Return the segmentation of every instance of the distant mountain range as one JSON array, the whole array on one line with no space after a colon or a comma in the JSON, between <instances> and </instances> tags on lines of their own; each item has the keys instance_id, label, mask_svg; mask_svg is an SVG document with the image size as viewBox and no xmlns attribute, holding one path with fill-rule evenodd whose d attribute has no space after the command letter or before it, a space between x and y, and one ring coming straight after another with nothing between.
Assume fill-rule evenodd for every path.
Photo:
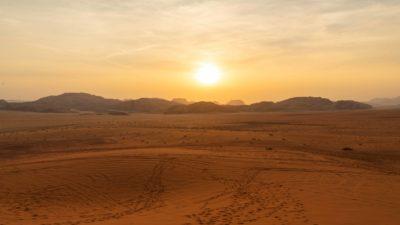
<instances>
[{"instance_id":1,"label":"distant mountain range","mask_svg":"<svg viewBox=\"0 0 400 225\"><path fill-rule=\"evenodd\" d=\"M134 100L127 100L109 99L85 93L67 93L56 96L50 96L38 99L39 100L28 102L8 102L4 100L0 100L0 110L30 111L35 112L56 112L60 113L65 112L83 111L108 112L111 114L130 113L136 112L141 113L161 113L172 114L195 113L232 112L257 112L280 111L318 111L341 110L355 110L370 109L373 107L367 104L349 100L335 102L325 98L317 97L297 97L278 102L262 102L246 105L241 100L235 100L226 105L220 105L213 102L198 102L192 103L184 99L175 99L171 101L158 98L142 98Z\"/></svg>"},{"instance_id":2,"label":"distant mountain range","mask_svg":"<svg viewBox=\"0 0 400 225\"><path fill-rule=\"evenodd\" d=\"M118 110L126 112L160 113L162 113L172 106L179 104L167 100L155 98L144 98L133 100L127 100L109 99L85 93L67 93L56 96L50 96L38 99L37 101L18 103L8 103L3 100L0 100L0 109L7 110L25 111L44 112L62 112L85 111L105 112L112 111L114 112Z\"/></svg>"},{"instance_id":3,"label":"distant mountain range","mask_svg":"<svg viewBox=\"0 0 400 225\"><path fill-rule=\"evenodd\" d=\"M373 108L370 105L350 100L345 100L334 102L328 99L319 97L295 97L282 101L274 103L275 102L262 102L256 103L249 105L218 105L211 102L198 102L193 104L187 105L177 105L172 107L168 109L165 113L169 114L190 113L224 112L260 112L283 111L318 111L341 110L356 110L369 109Z\"/></svg>"},{"instance_id":4,"label":"distant mountain range","mask_svg":"<svg viewBox=\"0 0 400 225\"><path fill-rule=\"evenodd\" d=\"M227 105L238 106L245 105L245 103L241 100L232 100L228 102Z\"/></svg>"},{"instance_id":5,"label":"distant mountain range","mask_svg":"<svg viewBox=\"0 0 400 225\"><path fill-rule=\"evenodd\" d=\"M184 98L176 98L172 99L172 103L173 102L180 104L187 105L194 103L192 102L191 102Z\"/></svg>"},{"instance_id":6,"label":"distant mountain range","mask_svg":"<svg viewBox=\"0 0 400 225\"><path fill-rule=\"evenodd\" d=\"M368 102L367 103L375 107L399 107L400 109L400 95L399 97L391 98L377 98L373 99Z\"/></svg>"}]
</instances>

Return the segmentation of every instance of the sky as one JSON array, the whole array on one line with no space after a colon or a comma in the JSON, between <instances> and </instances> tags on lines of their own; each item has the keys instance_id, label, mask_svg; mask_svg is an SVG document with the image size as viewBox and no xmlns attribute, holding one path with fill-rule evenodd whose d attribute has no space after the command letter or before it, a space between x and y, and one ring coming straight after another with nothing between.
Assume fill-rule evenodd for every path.
<instances>
[{"instance_id":1,"label":"sky","mask_svg":"<svg viewBox=\"0 0 400 225\"><path fill-rule=\"evenodd\" d=\"M233 99L241 99L248 103L265 100L275 101L296 96L320 96L334 99L351 99L365 101L375 97L391 97L400 96L400 1L396 0L231 0L63 0L0 0L0 99L32 100L40 97L68 92L86 92L111 98L130 99L145 97L159 97L168 99L179 97L195 100L212 100L223 102ZM196 70L204 63L215 65L221 72L221 79L217 84L209 86L200 84L195 78Z\"/></svg>"}]
</instances>

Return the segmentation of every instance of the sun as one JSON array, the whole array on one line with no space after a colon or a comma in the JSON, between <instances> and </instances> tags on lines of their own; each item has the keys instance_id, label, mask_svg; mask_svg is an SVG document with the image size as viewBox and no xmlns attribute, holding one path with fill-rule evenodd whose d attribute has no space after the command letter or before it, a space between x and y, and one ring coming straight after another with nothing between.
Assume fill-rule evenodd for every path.
<instances>
[{"instance_id":1,"label":"sun","mask_svg":"<svg viewBox=\"0 0 400 225\"><path fill-rule=\"evenodd\" d=\"M208 63L202 63L198 69L197 70L195 76L196 80L201 84L206 85L214 85L218 83L221 77L221 71L215 64L207 62Z\"/></svg>"}]
</instances>

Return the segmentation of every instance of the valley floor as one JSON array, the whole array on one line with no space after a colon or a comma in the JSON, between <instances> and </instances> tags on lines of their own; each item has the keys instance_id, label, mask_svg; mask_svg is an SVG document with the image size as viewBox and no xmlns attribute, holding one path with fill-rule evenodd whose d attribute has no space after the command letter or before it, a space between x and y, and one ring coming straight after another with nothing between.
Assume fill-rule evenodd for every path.
<instances>
[{"instance_id":1,"label":"valley floor","mask_svg":"<svg viewBox=\"0 0 400 225\"><path fill-rule=\"evenodd\" d=\"M0 225L70 225L74 224L155 225L251 224L292 225L302 224L313 225L359 225L377 224L394 225L400 224L400 110L372 110L368 111L317 113L218 114L200 115L151 115L135 114L128 116L117 116L89 114L49 114L0 112Z\"/></svg>"}]
</instances>

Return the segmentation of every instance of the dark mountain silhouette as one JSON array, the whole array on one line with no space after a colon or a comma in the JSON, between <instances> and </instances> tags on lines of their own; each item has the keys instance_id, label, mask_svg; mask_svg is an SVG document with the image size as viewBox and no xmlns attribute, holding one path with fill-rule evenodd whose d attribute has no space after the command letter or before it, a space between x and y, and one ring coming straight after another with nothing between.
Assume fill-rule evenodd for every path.
<instances>
[{"instance_id":1,"label":"dark mountain silhouette","mask_svg":"<svg viewBox=\"0 0 400 225\"><path fill-rule=\"evenodd\" d=\"M176 105L181 105L178 103L158 98L139 98L141 99L134 100L130 100L121 102L114 106L114 109L122 110L130 112L134 112L153 113L162 113L166 111L169 108Z\"/></svg>"},{"instance_id":2,"label":"dark mountain silhouette","mask_svg":"<svg viewBox=\"0 0 400 225\"><path fill-rule=\"evenodd\" d=\"M330 100L325 98L317 97L295 97L286 100L275 103L273 107L273 110L282 111L280 110L289 111L320 111L332 109L334 103Z\"/></svg>"},{"instance_id":3,"label":"dark mountain silhouette","mask_svg":"<svg viewBox=\"0 0 400 225\"><path fill-rule=\"evenodd\" d=\"M0 109L6 109L9 105L9 103L7 101L0 99Z\"/></svg>"},{"instance_id":4,"label":"dark mountain silhouette","mask_svg":"<svg viewBox=\"0 0 400 225\"><path fill-rule=\"evenodd\" d=\"M132 112L141 113L163 113L172 114L195 113L232 112L258 112L281 111L315 111L338 110L345 110L368 109L372 108L370 105L350 100L334 102L328 99L319 97L297 97L278 102L261 102L248 105L220 105L213 102L199 102L187 105L176 102L158 98L142 98L134 100L129 100L123 101L115 99L109 99L85 93L66 93L56 96L45 97L35 101L18 103L10 103L0 99L0 110L14 110L23 111L46 112L64 112L83 111L106 112L118 112L118 114L123 114Z\"/></svg>"},{"instance_id":5,"label":"dark mountain silhouette","mask_svg":"<svg viewBox=\"0 0 400 225\"><path fill-rule=\"evenodd\" d=\"M273 108L275 104L274 102L267 101L263 101L261 102L255 103L248 106L248 111L253 111L258 112L269 111L273 110Z\"/></svg>"},{"instance_id":6,"label":"dark mountain silhouette","mask_svg":"<svg viewBox=\"0 0 400 225\"><path fill-rule=\"evenodd\" d=\"M218 105L211 102L201 102L188 105L180 105L169 108L165 113L171 114L194 113L201 113L224 112L261 112L284 111L316 111L339 110L349 110L368 109L372 108L371 106L366 104L353 101L340 101L334 102L328 99L319 97L296 97L275 103L273 102L265 102L267 101L252 104L250 105L233 106L227 105Z\"/></svg>"},{"instance_id":7,"label":"dark mountain silhouette","mask_svg":"<svg viewBox=\"0 0 400 225\"><path fill-rule=\"evenodd\" d=\"M165 111L165 113L170 114L175 114L194 113L222 113L247 111L247 106L235 106L223 105L219 105L213 102L207 102L201 101L203 102L198 102L188 105L177 105L172 107Z\"/></svg>"},{"instance_id":8,"label":"dark mountain silhouette","mask_svg":"<svg viewBox=\"0 0 400 225\"><path fill-rule=\"evenodd\" d=\"M339 110L350 110L367 109L371 109L372 107L372 106L367 104L354 101L350 100L342 100L334 103L334 109Z\"/></svg>"},{"instance_id":9,"label":"dark mountain silhouette","mask_svg":"<svg viewBox=\"0 0 400 225\"><path fill-rule=\"evenodd\" d=\"M370 105L354 101L349 100L345 100L334 102L328 99L319 97L297 97L291 98L286 100L274 103L272 102L262 102L253 104L249 106L249 111L315 111L338 110L349 110L364 109L368 109L372 108Z\"/></svg>"},{"instance_id":10,"label":"dark mountain silhouette","mask_svg":"<svg viewBox=\"0 0 400 225\"><path fill-rule=\"evenodd\" d=\"M295 97L289 99L274 103L275 102L267 102L267 101L251 104L249 107L249 111L263 112L270 111L315 111L334 110L334 102L328 99L319 97Z\"/></svg>"},{"instance_id":11,"label":"dark mountain silhouette","mask_svg":"<svg viewBox=\"0 0 400 225\"><path fill-rule=\"evenodd\" d=\"M399 97L391 98L376 98L369 101L368 104L369 104L375 107L396 107L400 106L400 95Z\"/></svg>"},{"instance_id":12,"label":"dark mountain silhouette","mask_svg":"<svg viewBox=\"0 0 400 225\"><path fill-rule=\"evenodd\" d=\"M172 99L172 102L180 104L187 105L191 104L192 103L187 100L188 99L182 98L176 98Z\"/></svg>"},{"instance_id":13,"label":"dark mountain silhouette","mask_svg":"<svg viewBox=\"0 0 400 225\"><path fill-rule=\"evenodd\" d=\"M120 100L112 99L106 99L102 97L89 94L85 93L67 93L56 96L50 96L42 98L32 102L14 103L9 103L9 109L14 110L26 111L47 112L67 112L75 110L84 111L105 111L111 108L120 102Z\"/></svg>"},{"instance_id":14,"label":"dark mountain silhouette","mask_svg":"<svg viewBox=\"0 0 400 225\"><path fill-rule=\"evenodd\" d=\"M239 106L244 105L245 105L244 101L240 100L232 100L230 101L225 105Z\"/></svg>"},{"instance_id":15,"label":"dark mountain silhouette","mask_svg":"<svg viewBox=\"0 0 400 225\"><path fill-rule=\"evenodd\" d=\"M15 103L10 103L3 109L23 111L48 112L61 112L84 111L95 111L102 112L115 111L115 110L131 112L159 113L163 112L168 108L177 104L163 99L151 98L145 98L134 100L123 101L115 99L109 99L85 93L67 93L56 96L51 96L42 98L33 102Z\"/></svg>"},{"instance_id":16,"label":"dark mountain silhouette","mask_svg":"<svg viewBox=\"0 0 400 225\"><path fill-rule=\"evenodd\" d=\"M167 109L165 113L170 114L175 114L194 113L203 113L218 112L222 112L224 108L220 105L216 104L212 102L206 102L202 101L204 102L199 102L188 105L177 105Z\"/></svg>"}]
</instances>

